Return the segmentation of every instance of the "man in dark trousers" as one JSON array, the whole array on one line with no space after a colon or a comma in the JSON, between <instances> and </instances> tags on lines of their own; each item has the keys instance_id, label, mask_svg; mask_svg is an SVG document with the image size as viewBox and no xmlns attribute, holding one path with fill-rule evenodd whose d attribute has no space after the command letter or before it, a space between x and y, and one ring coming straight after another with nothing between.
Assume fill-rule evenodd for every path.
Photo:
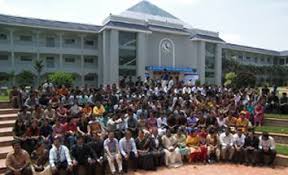
<instances>
[{"instance_id":1,"label":"man in dark trousers","mask_svg":"<svg viewBox=\"0 0 288 175\"><path fill-rule=\"evenodd\" d=\"M91 150L93 155L93 159L95 160L94 164L91 169L91 172L95 175L96 169L100 169L96 171L99 172L99 173L104 175L105 173L106 166L105 165L106 163L104 161L104 142L101 138L100 135L101 134L94 131L92 134L91 140L92 141L88 142L88 146L89 146Z\"/></svg>"},{"instance_id":2,"label":"man in dark trousers","mask_svg":"<svg viewBox=\"0 0 288 175\"><path fill-rule=\"evenodd\" d=\"M71 152L73 167L74 172L78 173L76 174L79 175L92 175L90 171L89 173L89 168L95 161L93 158L92 149L91 151L90 147L85 144L84 143L84 137L82 136L78 136L77 139L77 144L72 146Z\"/></svg>"},{"instance_id":3,"label":"man in dark trousers","mask_svg":"<svg viewBox=\"0 0 288 175\"><path fill-rule=\"evenodd\" d=\"M257 161L257 153L259 144L259 140L258 137L255 136L254 131L252 129L248 131L248 134L246 138L245 139L244 147L245 157L245 163L248 165L252 164L253 166L256 165Z\"/></svg>"}]
</instances>

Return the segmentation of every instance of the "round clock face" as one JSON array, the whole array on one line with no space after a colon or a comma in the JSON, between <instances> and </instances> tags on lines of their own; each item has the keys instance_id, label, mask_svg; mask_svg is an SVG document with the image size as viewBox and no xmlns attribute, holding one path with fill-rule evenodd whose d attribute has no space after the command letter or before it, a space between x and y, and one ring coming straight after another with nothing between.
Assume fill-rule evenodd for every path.
<instances>
[{"instance_id":1,"label":"round clock face","mask_svg":"<svg viewBox=\"0 0 288 175\"><path fill-rule=\"evenodd\" d=\"M169 41L164 41L162 42L162 46L161 46L163 51L166 52L170 52L171 50L172 45L171 44Z\"/></svg>"}]
</instances>

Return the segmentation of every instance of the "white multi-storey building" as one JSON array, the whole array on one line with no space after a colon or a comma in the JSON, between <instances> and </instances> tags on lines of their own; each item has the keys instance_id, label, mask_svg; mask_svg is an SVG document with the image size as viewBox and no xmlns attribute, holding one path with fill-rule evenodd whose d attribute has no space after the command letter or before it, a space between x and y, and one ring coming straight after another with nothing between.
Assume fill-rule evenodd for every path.
<instances>
[{"instance_id":1,"label":"white multi-storey building","mask_svg":"<svg viewBox=\"0 0 288 175\"><path fill-rule=\"evenodd\" d=\"M241 62L245 64L267 65L278 64L283 65L288 63L288 52L281 52L231 44L227 43L219 37L219 33L193 28L167 12L146 1L142 1L119 15L111 15L105 19L101 26L56 21L0 15L0 72L7 73L14 71L17 74L24 70L29 70L33 72L33 60L43 60L45 66L42 77L44 77L49 73L57 71L61 71L73 73L76 77L75 85L82 86L86 84L90 86L96 86L100 84L105 84L116 83L121 76L141 76L143 79L145 75L155 76L159 76L159 72L164 70L171 71L176 76L187 79L192 78L199 78L202 83L206 83L221 84L222 70L222 59L228 57L234 57Z\"/></svg>"}]
</instances>

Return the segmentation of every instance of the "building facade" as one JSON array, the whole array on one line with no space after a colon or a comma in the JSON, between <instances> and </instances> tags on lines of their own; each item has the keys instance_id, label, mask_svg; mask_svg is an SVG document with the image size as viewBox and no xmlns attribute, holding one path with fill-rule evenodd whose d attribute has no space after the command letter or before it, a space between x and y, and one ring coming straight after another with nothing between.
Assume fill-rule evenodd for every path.
<instances>
[{"instance_id":1,"label":"building facade","mask_svg":"<svg viewBox=\"0 0 288 175\"><path fill-rule=\"evenodd\" d=\"M165 70L171 72L171 74L186 80L193 79L194 81L199 78L201 83L216 84L221 84L222 74L222 59L234 57L234 58L245 64L268 65L278 64L283 65L288 64L288 53L249 47L226 43L225 41L220 38L218 33L194 28L177 18L147 1L142 1L119 15L111 15L104 20L101 26L45 20L32 18L27 18L4 15L0 15L0 72L5 73L14 72L18 74L24 70L29 70L33 72L33 62L36 60L43 60L44 65L43 78L52 72L61 71L72 73L76 76L75 86L82 86L87 85L91 87L95 87L101 84L106 84L117 83L122 76L132 76L133 78L140 76L143 80L145 76L158 77Z\"/></svg>"}]
</instances>

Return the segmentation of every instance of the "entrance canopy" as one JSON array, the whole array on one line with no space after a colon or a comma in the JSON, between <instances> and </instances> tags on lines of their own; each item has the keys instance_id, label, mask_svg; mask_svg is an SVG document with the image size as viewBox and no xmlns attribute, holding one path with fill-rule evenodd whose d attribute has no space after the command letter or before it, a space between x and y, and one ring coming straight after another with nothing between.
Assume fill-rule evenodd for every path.
<instances>
[{"instance_id":1,"label":"entrance canopy","mask_svg":"<svg viewBox=\"0 0 288 175\"><path fill-rule=\"evenodd\" d=\"M165 66L146 66L145 70L146 69L148 71L161 71L159 72L165 71L172 72L187 73L197 74L197 70L193 68L185 67L181 67Z\"/></svg>"}]
</instances>

